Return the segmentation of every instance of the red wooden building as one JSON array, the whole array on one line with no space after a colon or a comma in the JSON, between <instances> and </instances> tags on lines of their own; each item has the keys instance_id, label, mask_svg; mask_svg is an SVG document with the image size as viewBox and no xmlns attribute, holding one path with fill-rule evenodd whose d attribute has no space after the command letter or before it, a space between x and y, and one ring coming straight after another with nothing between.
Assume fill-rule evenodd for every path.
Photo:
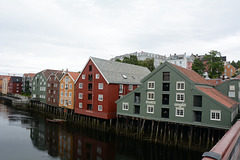
<instances>
[{"instance_id":1,"label":"red wooden building","mask_svg":"<svg viewBox=\"0 0 240 160\"><path fill-rule=\"evenodd\" d=\"M15 94L20 94L22 90L22 77L12 76L10 79L9 83L8 84L8 93Z\"/></svg>"},{"instance_id":2,"label":"red wooden building","mask_svg":"<svg viewBox=\"0 0 240 160\"><path fill-rule=\"evenodd\" d=\"M135 89L137 86L141 84L140 81L142 79L151 72L147 68L139 66L123 63L112 61L105 60L91 57L88 61L86 65L81 73L78 78L75 84L76 85L75 96L75 113L90 116L106 119L116 118L116 106L115 101Z\"/></svg>"}]
</instances>

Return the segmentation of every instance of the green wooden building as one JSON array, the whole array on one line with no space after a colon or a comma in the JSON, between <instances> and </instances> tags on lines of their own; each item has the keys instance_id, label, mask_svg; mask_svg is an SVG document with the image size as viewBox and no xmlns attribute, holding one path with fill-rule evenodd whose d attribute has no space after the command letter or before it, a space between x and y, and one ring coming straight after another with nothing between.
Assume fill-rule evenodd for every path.
<instances>
[{"instance_id":1,"label":"green wooden building","mask_svg":"<svg viewBox=\"0 0 240 160\"><path fill-rule=\"evenodd\" d=\"M216 86L215 88L226 95L227 96L236 101L240 102L240 79L236 78L227 80L224 82Z\"/></svg>"},{"instance_id":2,"label":"green wooden building","mask_svg":"<svg viewBox=\"0 0 240 160\"><path fill-rule=\"evenodd\" d=\"M32 98L38 100L43 103L46 103L47 93L47 80L49 76L53 73L55 73L59 71L57 70L53 70L47 69L37 73L34 77L32 81Z\"/></svg>"},{"instance_id":3,"label":"green wooden building","mask_svg":"<svg viewBox=\"0 0 240 160\"><path fill-rule=\"evenodd\" d=\"M117 101L117 115L120 116L135 117L150 120L171 122L172 123L178 123L182 124L227 129L231 127L234 122L235 118L238 113L238 101L233 100L217 90L206 80L194 71L177 66L168 62L165 62L157 68L151 73L144 78L141 82L141 86Z\"/></svg>"}]
</instances>

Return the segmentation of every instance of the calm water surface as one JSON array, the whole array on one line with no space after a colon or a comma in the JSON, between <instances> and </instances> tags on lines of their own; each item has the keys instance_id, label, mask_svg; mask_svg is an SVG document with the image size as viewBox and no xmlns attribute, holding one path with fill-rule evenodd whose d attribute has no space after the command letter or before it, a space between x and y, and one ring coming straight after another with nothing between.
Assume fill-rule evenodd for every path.
<instances>
[{"instance_id":1,"label":"calm water surface","mask_svg":"<svg viewBox=\"0 0 240 160\"><path fill-rule=\"evenodd\" d=\"M159 144L155 144L147 142L142 142L130 139L123 138L110 134L104 134L101 132L97 132L92 130L82 129L78 126L69 124L59 125L61 124L50 124L46 122L46 117L41 116L17 110L5 105L0 100L0 159L3 160L78 160L151 160L159 159L157 160L200 160L202 153L177 149L178 148L167 147Z\"/></svg>"}]
</instances>

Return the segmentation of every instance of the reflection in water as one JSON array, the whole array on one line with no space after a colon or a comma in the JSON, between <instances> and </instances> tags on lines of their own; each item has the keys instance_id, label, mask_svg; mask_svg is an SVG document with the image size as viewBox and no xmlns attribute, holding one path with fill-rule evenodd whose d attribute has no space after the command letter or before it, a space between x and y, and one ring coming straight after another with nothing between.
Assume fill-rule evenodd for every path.
<instances>
[{"instance_id":1,"label":"reflection in water","mask_svg":"<svg viewBox=\"0 0 240 160\"><path fill-rule=\"evenodd\" d=\"M177 148L164 146L159 144L155 144L148 142L143 142L116 136L112 134L105 134L94 130L84 129L79 126L66 123L64 125L47 122L45 117L34 114L15 110L0 103L0 128L2 124L14 127L18 126L29 131L27 135L20 135L25 136L32 142L29 142L33 144L32 149L34 149L31 156L34 156L34 159L50 159L73 160L122 160L142 160L146 159L151 160L157 159L170 160L184 160L201 159L202 153L183 150ZM29 159L30 156L23 153L15 159ZM0 135L0 148L2 147L1 142L2 138L8 138L7 135ZM10 123L1 123L1 121L7 121ZM14 128L10 130L14 133Z\"/></svg>"}]
</instances>

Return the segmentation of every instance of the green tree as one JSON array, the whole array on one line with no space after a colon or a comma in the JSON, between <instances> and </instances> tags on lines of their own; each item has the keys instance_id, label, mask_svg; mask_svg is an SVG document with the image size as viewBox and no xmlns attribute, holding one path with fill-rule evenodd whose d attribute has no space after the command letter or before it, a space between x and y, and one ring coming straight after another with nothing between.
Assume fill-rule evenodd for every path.
<instances>
[{"instance_id":1,"label":"green tree","mask_svg":"<svg viewBox=\"0 0 240 160\"><path fill-rule=\"evenodd\" d=\"M130 57L124 57L123 61L121 62L131 64L138 65L138 60L137 56L133 55L130 55Z\"/></svg>"},{"instance_id":2,"label":"green tree","mask_svg":"<svg viewBox=\"0 0 240 160\"><path fill-rule=\"evenodd\" d=\"M138 65L145 67L147 67L151 72L155 69L154 62L154 58L146 58L145 60L141 61L140 60Z\"/></svg>"},{"instance_id":3,"label":"green tree","mask_svg":"<svg viewBox=\"0 0 240 160\"><path fill-rule=\"evenodd\" d=\"M204 63L199 59L195 59L192 65L192 70L193 70L199 74L199 75L203 76L205 70Z\"/></svg>"},{"instance_id":4,"label":"green tree","mask_svg":"<svg viewBox=\"0 0 240 160\"><path fill-rule=\"evenodd\" d=\"M123 62L119 59L114 60L117 62Z\"/></svg>"},{"instance_id":5,"label":"green tree","mask_svg":"<svg viewBox=\"0 0 240 160\"><path fill-rule=\"evenodd\" d=\"M220 78L220 77L222 74L224 70L224 65L222 61L221 53L217 51L211 50L213 51L210 51L208 55L207 53L204 57L204 58L206 62L206 66L209 77L210 78Z\"/></svg>"}]
</instances>

